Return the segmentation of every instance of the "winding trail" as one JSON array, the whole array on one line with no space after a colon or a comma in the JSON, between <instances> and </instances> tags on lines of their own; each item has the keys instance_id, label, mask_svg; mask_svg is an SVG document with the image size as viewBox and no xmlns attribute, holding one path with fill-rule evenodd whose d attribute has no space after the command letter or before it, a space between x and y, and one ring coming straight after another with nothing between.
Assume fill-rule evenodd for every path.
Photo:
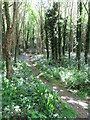
<instances>
[{"instance_id":1,"label":"winding trail","mask_svg":"<svg viewBox=\"0 0 90 120\"><path fill-rule=\"evenodd\" d=\"M24 55L21 57L25 59L23 60L27 59L30 61L28 61L33 72L35 76L35 78L40 79L43 83L47 84L50 88L55 90L56 91L57 91L60 96L66 103L71 105L76 112L77 110L78 115L77 118L82 118L83 119L84 118L90 120L90 110L88 108L88 104L90 104L90 97L86 97L88 98L84 100L82 100L71 91L68 91L65 86L61 83L57 84L58 82L58 81L54 83L48 82L48 81L44 79L39 76L39 70L35 67L33 62L31 61L32 59L32 55L28 54L30 55L25 56L27 55Z\"/></svg>"}]
</instances>

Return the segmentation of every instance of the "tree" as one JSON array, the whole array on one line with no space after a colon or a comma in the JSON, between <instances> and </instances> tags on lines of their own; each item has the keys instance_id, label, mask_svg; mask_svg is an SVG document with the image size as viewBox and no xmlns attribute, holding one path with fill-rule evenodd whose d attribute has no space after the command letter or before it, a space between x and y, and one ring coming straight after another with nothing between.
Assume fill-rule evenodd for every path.
<instances>
[{"instance_id":1,"label":"tree","mask_svg":"<svg viewBox=\"0 0 90 120\"><path fill-rule=\"evenodd\" d=\"M62 49L63 57L63 65L64 63L65 50L66 38L66 33L67 25L67 21L68 17L66 17L67 4L65 7L65 15L63 28L63 45ZM67 2L68 4L68 1Z\"/></svg>"},{"instance_id":2,"label":"tree","mask_svg":"<svg viewBox=\"0 0 90 120\"><path fill-rule=\"evenodd\" d=\"M85 47L85 62L87 65L87 60L89 51L90 39L90 0L88 3L88 9L87 14L88 12L88 17L87 30L86 36Z\"/></svg>"},{"instance_id":3,"label":"tree","mask_svg":"<svg viewBox=\"0 0 90 120\"><path fill-rule=\"evenodd\" d=\"M19 26L18 19L19 21L18 17L18 13L19 11L17 9L16 13L16 17L15 30L16 37L15 46L15 50L14 61L16 64L16 60L18 53L19 49L18 51L19 47Z\"/></svg>"},{"instance_id":4,"label":"tree","mask_svg":"<svg viewBox=\"0 0 90 120\"><path fill-rule=\"evenodd\" d=\"M23 51L25 51L25 35L24 37L25 31L25 25L24 27L25 19L26 9L26 5L27 3L26 1L25 6L23 18L22 25L23 23L22 27L23 25Z\"/></svg>"},{"instance_id":5,"label":"tree","mask_svg":"<svg viewBox=\"0 0 90 120\"><path fill-rule=\"evenodd\" d=\"M0 92L1 90L0 95L0 119L2 119L2 111L1 113L2 109L2 23L1 25L2 21L2 2L0 0Z\"/></svg>"},{"instance_id":6,"label":"tree","mask_svg":"<svg viewBox=\"0 0 90 120\"><path fill-rule=\"evenodd\" d=\"M24 14L23 16L19 15L22 13L19 13L19 10L22 3L18 3L17 2L18 6L16 13L16 18L15 29L15 33L14 33L16 37L14 38L16 38L15 43L15 50L14 54L15 52L14 57L14 63L16 63L18 61L16 60L18 55L20 54L19 49L20 51L19 45L20 47L19 43L20 45L20 36L22 31L23 23L23 19L22 21ZM20 20L21 20L21 24L19 24ZM25 7L25 6L24 5L24 7ZM22 19L20 19L20 18L21 18Z\"/></svg>"},{"instance_id":7,"label":"tree","mask_svg":"<svg viewBox=\"0 0 90 120\"><path fill-rule=\"evenodd\" d=\"M78 9L77 13L78 11L77 20L77 44L78 42L77 49L77 56L78 66L78 70L80 70L80 61L81 47L81 21L82 9L82 5L81 1L76 3L79 5L77 5Z\"/></svg>"},{"instance_id":8,"label":"tree","mask_svg":"<svg viewBox=\"0 0 90 120\"><path fill-rule=\"evenodd\" d=\"M72 3L70 16L70 30L69 39L68 48L69 52L68 50L69 54L69 61L70 59L71 46L72 34L72 14L73 2Z\"/></svg>"},{"instance_id":9,"label":"tree","mask_svg":"<svg viewBox=\"0 0 90 120\"><path fill-rule=\"evenodd\" d=\"M5 42L6 58L6 67L7 73L6 77L9 79L10 79L12 74L11 61L11 43L10 38L14 28L15 23L16 11L16 2L13 3L13 21L11 25L11 21L10 18L9 9L8 2L5 2L4 0L5 14L6 18L7 28L5 39L6 39Z\"/></svg>"},{"instance_id":10,"label":"tree","mask_svg":"<svg viewBox=\"0 0 90 120\"><path fill-rule=\"evenodd\" d=\"M43 19L42 12L43 14L42 8L42 4L43 4L42 0L40 0L40 6L39 11L40 23L40 38L41 50L41 54L44 52L43 47L44 49L43 38Z\"/></svg>"},{"instance_id":11,"label":"tree","mask_svg":"<svg viewBox=\"0 0 90 120\"><path fill-rule=\"evenodd\" d=\"M5 60L5 16L3 10L2 11L2 27L3 25L2 30L2 40L3 38L2 45L2 53L3 57L2 55L3 60Z\"/></svg>"},{"instance_id":12,"label":"tree","mask_svg":"<svg viewBox=\"0 0 90 120\"><path fill-rule=\"evenodd\" d=\"M29 26L30 28L29 24L29 20L28 22L27 32L27 36L25 37L27 37L25 42L25 46L27 50L28 48L28 43L30 32Z\"/></svg>"},{"instance_id":13,"label":"tree","mask_svg":"<svg viewBox=\"0 0 90 120\"><path fill-rule=\"evenodd\" d=\"M57 8L58 3L53 3L53 8L47 12L49 12L48 15L49 19L48 22L49 20L48 26L49 24L49 35L51 43L52 59L57 59L57 36L56 38L57 33L56 29L57 25L56 26L57 19L58 17L56 13L57 11L58 6Z\"/></svg>"},{"instance_id":14,"label":"tree","mask_svg":"<svg viewBox=\"0 0 90 120\"><path fill-rule=\"evenodd\" d=\"M19 25L16 17L16 39L15 52L14 61L16 64L16 59L18 54L19 48L19 33L18 29L19 29L18 27Z\"/></svg>"},{"instance_id":15,"label":"tree","mask_svg":"<svg viewBox=\"0 0 90 120\"><path fill-rule=\"evenodd\" d=\"M47 53L47 59L49 59L49 47L48 34L48 20L47 15L46 13L45 22L45 28L44 26L45 30L45 34L46 36L45 40Z\"/></svg>"},{"instance_id":16,"label":"tree","mask_svg":"<svg viewBox=\"0 0 90 120\"><path fill-rule=\"evenodd\" d=\"M0 18L0 61L2 61L2 25L1 27L2 23L1 25L2 21L2 10L1 6L2 8L2 3L0 1L0 15L1 13Z\"/></svg>"},{"instance_id":17,"label":"tree","mask_svg":"<svg viewBox=\"0 0 90 120\"><path fill-rule=\"evenodd\" d=\"M59 58L60 62L61 60L61 44L62 40L61 33L61 24L60 20L61 20L60 7L60 2L58 2L58 46Z\"/></svg>"},{"instance_id":18,"label":"tree","mask_svg":"<svg viewBox=\"0 0 90 120\"><path fill-rule=\"evenodd\" d=\"M34 53L34 46L35 36L35 32L34 27L33 25L33 30L32 41L32 53Z\"/></svg>"}]
</instances>

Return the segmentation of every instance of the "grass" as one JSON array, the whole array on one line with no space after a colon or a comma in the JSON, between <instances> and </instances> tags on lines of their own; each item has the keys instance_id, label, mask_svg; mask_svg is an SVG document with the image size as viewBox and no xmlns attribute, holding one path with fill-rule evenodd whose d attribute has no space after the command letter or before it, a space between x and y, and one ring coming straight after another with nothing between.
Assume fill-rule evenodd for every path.
<instances>
[{"instance_id":1,"label":"grass","mask_svg":"<svg viewBox=\"0 0 90 120\"><path fill-rule=\"evenodd\" d=\"M69 62L67 58L65 58L64 62L65 62L63 66L62 63L60 63L50 60L46 60L46 58L45 57L41 57L38 61L38 59L35 60L35 57L33 57L33 61L36 67L38 68L40 72L39 71L40 76L46 78L46 80L50 81L51 82L56 81L54 80L58 81L59 84L59 81L62 81L66 87L70 89L77 90L77 95L82 98L84 98L88 95L90 95L90 83L88 73L88 65L85 65L82 59L81 64L81 69L82 70L78 71L76 65L76 61L77 60L73 59L70 61Z\"/></svg>"},{"instance_id":2,"label":"grass","mask_svg":"<svg viewBox=\"0 0 90 120\"><path fill-rule=\"evenodd\" d=\"M36 79L31 70L29 64L28 64L24 62L18 61L16 65L14 66L12 66L12 78L13 79L9 80L5 77L6 75L6 69L4 63L3 66L3 73L2 84L3 88L2 101L2 107L3 119L10 119L14 120L18 119L22 120L26 119L37 118L74 118L77 116L77 113L73 110L71 106L67 105L58 95L57 93L56 93L46 85L41 82L41 81Z\"/></svg>"}]
</instances>

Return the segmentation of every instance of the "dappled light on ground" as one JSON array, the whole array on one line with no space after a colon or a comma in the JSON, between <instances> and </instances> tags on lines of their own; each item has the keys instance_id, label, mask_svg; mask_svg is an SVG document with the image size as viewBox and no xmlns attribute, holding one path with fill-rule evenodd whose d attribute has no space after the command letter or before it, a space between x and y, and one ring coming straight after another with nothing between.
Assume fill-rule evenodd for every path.
<instances>
[{"instance_id":1,"label":"dappled light on ground","mask_svg":"<svg viewBox=\"0 0 90 120\"><path fill-rule=\"evenodd\" d=\"M39 79L42 84L45 84L49 86L50 88L51 86L51 89L57 93L58 93L62 100L63 100L68 104L72 106L79 114L78 117L86 118L88 115L88 110L87 112L88 106L88 104L86 100L85 101L80 99L75 95L77 92L77 90L67 89L64 84L64 87L63 84L58 82L58 85L56 82L54 83L49 80L48 76L45 76L44 79L42 75L44 75L53 71L57 72L55 73L57 74L54 74L56 78L56 75L59 76L59 79L57 78L58 81L60 79L60 77L57 70L55 70L56 68L55 69L51 69L51 71L47 71L49 70L46 71L46 66L45 65L40 58L41 57L43 56L41 55L37 57L33 57L31 54L29 58L30 59L29 63L32 70L35 76L35 79L39 80L37 79ZM63 67L60 67L60 69L63 73L64 71L64 69L66 73L64 74L68 75L63 77L67 78L71 78L70 77L72 73L70 70L68 72L66 68L65 70ZM41 61L38 62L41 62L43 66L43 67L41 68L45 70L45 74L42 70L40 73L39 66L37 69L37 62L33 61L36 59L38 59L35 61L39 60ZM52 80L53 78L52 73L50 77L52 76ZM45 60L43 58L44 62ZM69 74L66 74L67 72ZM53 66L52 68L54 68ZM88 97L87 99L89 99Z\"/></svg>"},{"instance_id":2,"label":"dappled light on ground","mask_svg":"<svg viewBox=\"0 0 90 120\"><path fill-rule=\"evenodd\" d=\"M53 90L54 92L55 90L55 92L60 94L61 98L67 102L69 104L76 106L77 109L84 109L84 110L88 109L88 105L86 101L80 100L78 99L80 98L75 98L75 95L73 99L73 95L72 94L77 92L77 90L68 90L68 92L65 92L64 88L65 90L64 86L63 89L60 88L54 85L52 86ZM50 84L45 81L43 83L44 84ZM36 78L40 78L39 74L38 76L37 74ZM87 112L86 114L88 115L90 113ZM42 82L42 79L39 80ZM69 97L68 95L69 92ZM71 97L70 98L70 96L71 96Z\"/></svg>"},{"instance_id":3,"label":"dappled light on ground","mask_svg":"<svg viewBox=\"0 0 90 120\"><path fill-rule=\"evenodd\" d=\"M77 104L78 106L83 108L84 109L88 109L88 104L87 103L80 100L74 100L74 99L67 96L62 96L60 97L68 102L68 103L73 104Z\"/></svg>"},{"instance_id":4,"label":"dappled light on ground","mask_svg":"<svg viewBox=\"0 0 90 120\"><path fill-rule=\"evenodd\" d=\"M77 93L77 90L70 90L72 89L68 90L72 93Z\"/></svg>"},{"instance_id":5,"label":"dappled light on ground","mask_svg":"<svg viewBox=\"0 0 90 120\"><path fill-rule=\"evenodd\" d=\"M64 96L65 93L64 90L61 89L59 90L60 89L55 86L53 86L53 90L57 91L57 89L59 94L59 91L61 95L61 91L63 95L61 97L62 99L66 101L66 102L71 104L78 105L78 107L82 107L84 109L88 109L88 103L87 105L86 101L82 101L78 99L76 101L73 97L72 95L72 97L68 96Z\"/></svg>"},{"instance_id":6,"label":"dappled light on ground","mask_svg":"<svg viewBox=\"0 0 90 120\"><path fill-rule=\"evenodd\" d=\"M53 86L53 89L56 90L58 88L55 86Z\"/></svg>"}]
</instances>

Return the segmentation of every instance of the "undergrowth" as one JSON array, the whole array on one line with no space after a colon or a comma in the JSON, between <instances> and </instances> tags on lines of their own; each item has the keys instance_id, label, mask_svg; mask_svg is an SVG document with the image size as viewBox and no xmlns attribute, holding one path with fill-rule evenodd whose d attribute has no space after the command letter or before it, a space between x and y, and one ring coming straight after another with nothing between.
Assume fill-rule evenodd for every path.
<instances>
[{"instance_id":1,"label":"undergrowth","mask_svg":"<svg viewBox=\"0 0 90 120\"><path fill-rule=\"evenodd\" d=\"M75 59L74 59L70 61L69 62L67 58L66 60L65 58L64 63L63 65L62 63L50 60L46 60L45 57L41 57L40 59L35 59L35 57L33 57L33 61L35 65L39 70L39 74L40 76L45 78L48 81L52 81L52 83L54 79L55 80L62 81L65 85L66 86L68 87L66 88L77 90L77 94L81 97L87 97L85 96L90 95L90 83L89 76L88 65L85 65L83 61L81 61L81 68L80 72L79 70L77 70L76 62Z\"/></svg>"},{"instance_id":2,"label":"undergrowth","mask_svg":"<svg viewBox=\"0 0 90 120\"><path fill-rule=\"evenodd\" d=\"M24 62L18 61L16 65L14 66L12 66L12 79L10 80L9 81L6 77L6 71L5 64L3 64L3 72L2 85L3 89L2 98L2 107L3 119L19 120L23 120L27 119L30 120L30 118L72 118L76 117L77 113L60 98L57 93L52 90L47 86L41 82L41 81L35 78L30 68L29 64L28 64Z\"/></svg>"}]
</instances>

